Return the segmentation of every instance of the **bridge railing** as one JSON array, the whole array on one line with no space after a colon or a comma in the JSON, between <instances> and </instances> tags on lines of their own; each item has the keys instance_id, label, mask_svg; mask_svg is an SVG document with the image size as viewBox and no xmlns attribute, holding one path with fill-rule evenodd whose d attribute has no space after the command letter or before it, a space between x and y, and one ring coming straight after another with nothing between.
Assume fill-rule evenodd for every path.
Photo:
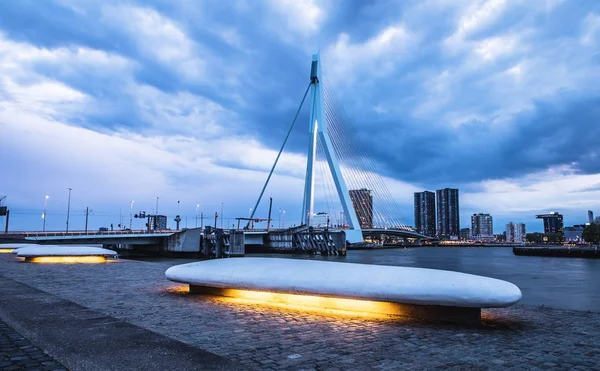
<instances>
[{"instance_id":1,"label":"bridge railing","mask_svg":"<svg viewBox=\"0 0 600 371\"><path fill-rule=\"evenodd\" d=\"M173 230L129 230L95 231L81 231L72 231L66 232L62 231L12 231L8 234L13 235L22 235L26 237L49 237L72 236L95 236L118 235L135 235L152 234L169 233L173 233L178 232Z\"/></svg>"}]
</instances>

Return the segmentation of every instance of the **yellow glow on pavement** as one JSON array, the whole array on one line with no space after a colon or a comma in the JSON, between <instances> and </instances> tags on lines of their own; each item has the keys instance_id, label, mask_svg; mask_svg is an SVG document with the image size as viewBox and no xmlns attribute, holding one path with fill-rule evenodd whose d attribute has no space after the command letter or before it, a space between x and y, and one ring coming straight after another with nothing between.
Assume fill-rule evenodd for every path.
<instances>
[{"instance_id":1,"label":"yellow glow on pavement","mask_svg":"<svg viewBox=\"0 0 600 371\"><path fill-rule=\"evenodd\" d=\"M232 289L220 289L210 288L209 294L224 296L230 303L249 304L259 304L297 310L312 311L355 316L362 316L380 318L388 318L391 316L402 316L407 314L402 304L396 303L374 301L355 299L293 294L269 292Z\"/></svg>"},{"instance_id":2,"label":"yellow glow on pavement","mask_svg":"<svg viewBox=\"0 0 600 371\"><path fill-rule=\"evenodd\" d=\"M0 253L12 253L15 249L16 248L0 248Z\"/></svg>"},{"instance_id":3,"label":"yellow glow on pavement","mask_svg":"<svg viewBox=\"0 0 600 371\"><path fill-rule=\"evenodd\" d=\"M37 257L26 257L24 261L35 263L46 263L53 264L57 263L66 264L71 264L84 263L88 264L92 263L103 263L109 261L103 256L39 256Z\"/></svg>"}]
</instances>

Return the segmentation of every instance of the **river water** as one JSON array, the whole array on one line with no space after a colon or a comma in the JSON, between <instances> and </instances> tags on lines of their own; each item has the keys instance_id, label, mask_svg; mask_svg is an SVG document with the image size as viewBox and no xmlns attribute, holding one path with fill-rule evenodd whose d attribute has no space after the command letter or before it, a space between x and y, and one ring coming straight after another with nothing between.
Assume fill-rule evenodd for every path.
<instances>
[{"instance_id":1,"label":"river water","mask_svg":"<svg viewBox=\"0 0 600 371\"><path fill-rule=\"evenodd\" d=\"M497 247L474 248L455 247L395 249L348 251L347 257L310 257L303 255L291 255L277 256L309 259L318 259L359 263L428 268L449 270L497 278L514 283L520 288L523 294L522 304L577 310L600 312L600 259L540 257L514 256L511 248ZM262 256L276 256L272 254Z\"/></svg>"}]
</instances>

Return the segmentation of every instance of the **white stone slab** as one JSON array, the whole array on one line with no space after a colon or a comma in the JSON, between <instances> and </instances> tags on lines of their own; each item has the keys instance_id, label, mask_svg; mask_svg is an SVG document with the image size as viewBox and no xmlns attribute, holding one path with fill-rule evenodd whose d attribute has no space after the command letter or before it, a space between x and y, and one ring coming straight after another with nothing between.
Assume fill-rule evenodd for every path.
<instances>
[{"instance_id":1,"label":"white stone slab","mask_svg":"<svg viewBox=\"0 0 600 371\"><path fill-rule=\"evenodd\" d=\"M4 244L0 244L0 249L8 249L12 248L15 249L25 247L38 246L40 245L29 243L2 243Z\"/></svg>"},{"instance_id":2,"label":"white stone slab","mask_svg":"<svg viewBox=\"0 0 600 371\"><path fill-rule=\"evenodd\" d=\"M113 257L118 254L114 251L96 247L76 246L72 247L68 246L46 245L37 245L39 246L23 247L18 249L17 256L22 257L56 256L100 256Z\"/></svg>"},{"instance_id":3,"label":"white stone slab","mask_svg":"<svg viewBox=\"0 0 600 371\"><path fill-rule=\"evenodd\" d=\"M522 296L520 289L512 283L496 279L457 272L430 269L306 260L273 258L251 258L246 257L212 260L185 264L169 268L165 274L169 280L193 285L213 287L327 296L365 299L369 300L424 305L435 305L480 308L505 307L518 302Z\"/></svg>"}]
</instances>

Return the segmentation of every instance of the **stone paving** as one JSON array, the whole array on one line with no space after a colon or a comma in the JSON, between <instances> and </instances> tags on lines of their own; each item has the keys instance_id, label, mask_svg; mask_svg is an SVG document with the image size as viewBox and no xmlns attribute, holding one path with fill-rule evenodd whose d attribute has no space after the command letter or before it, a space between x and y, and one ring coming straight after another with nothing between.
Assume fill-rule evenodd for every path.
<instances>
[{"instance_id":1,"label":"stone paving","mask_svg":"<svg viewBox=\"0 0 600 371\"><path fill-rule=\"evenodd\" d=\"M0 370L4 371L23 370L44 370L67 371L65 368L42 350L34 346L26 339L0 319Z\"/></svg>"},{"instance_id":2,"label":"stone paving","mask_svg":"<svg viewBox=\"0 0 600 371\"><path fill-rule=\"evenodd\" d=\"M234 299L202 297L187 294L180 286L164 279L164 271L172 265L186 263L182 260L157 262L125 261L96 265L73 265L35 264L16 262L14 256L0 256L0 275L18 281L60 297L239 362L249 369L334 370L379 369L430 370L534 370L539 369L600 370L600 343L597 338L600 327L600 313L573 311L518 305L503 309L485 310L482 325L453 325L401 319L377 319L335 314L321 314L240 302Z\"/></svg>"}]
</instances>

